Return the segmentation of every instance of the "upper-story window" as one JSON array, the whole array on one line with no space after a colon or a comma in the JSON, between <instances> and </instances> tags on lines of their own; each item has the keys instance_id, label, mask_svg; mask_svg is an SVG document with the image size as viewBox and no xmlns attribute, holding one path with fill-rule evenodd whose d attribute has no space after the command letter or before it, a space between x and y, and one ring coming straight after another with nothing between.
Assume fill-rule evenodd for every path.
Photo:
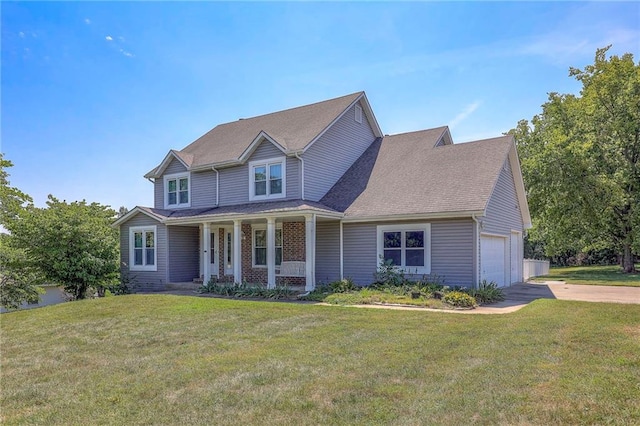
<instances>
[{"instance_id":1,"label":"upper-story window","mask_svg":"<svg viewBox=\"0 0 640 426\"><path fill-rule=\"evenodd\" d=\"M190 207L190 181L188 172L181 174L176 174L164 176L165 203L165 208L169 208Z\"/></svg>"},{"instance_id":2,"label":"upper-story window","mask_svg":"<svg viewBox=\"0 0 640 426\"><path fill-rule=\"evenodd\" d=\"M257 200L277 198L281 198L285 197L286 191L286 157L271 159L253 161L249 163L250 182L250 200Z\"/></svg>"}]
</instances>

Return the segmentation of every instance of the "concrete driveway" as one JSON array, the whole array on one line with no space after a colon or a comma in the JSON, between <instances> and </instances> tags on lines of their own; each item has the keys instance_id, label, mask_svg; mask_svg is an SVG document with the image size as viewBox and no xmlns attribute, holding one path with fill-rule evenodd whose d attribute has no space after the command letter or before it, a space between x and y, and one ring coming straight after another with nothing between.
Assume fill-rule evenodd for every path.
<instances>
[{"instance_id":1,"label":"concrete driveway","mask_svg":"<svg viewBox=\"0 0 640 426\"><path fill-rule=\"evenodd\" d=\"M519 283L503 289L505 300L488 306L483 306L468 312L483 313L507 313L516 311L531 302L538 299L551 299L596 302L635 304L640 304L640 287L604 286L567 284L560 281L549 281L542 283Z\"/></svg>"}]
</instances>

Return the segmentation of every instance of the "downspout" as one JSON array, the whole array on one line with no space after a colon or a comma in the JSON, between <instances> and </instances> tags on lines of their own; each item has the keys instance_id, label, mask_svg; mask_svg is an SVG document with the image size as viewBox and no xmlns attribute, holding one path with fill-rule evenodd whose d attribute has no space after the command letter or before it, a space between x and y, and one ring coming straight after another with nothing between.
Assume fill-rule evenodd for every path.
<instances>
[{"instance_id":1,"label":"downspout","mask_svg":"<svg viewBox=\"0 0 640 426\"><path fill-rule=\"evenodd\" d=\"M216 207L218 207L219 203L219 172L213 165L211 168L216 174Z\"/></svg>"},{"instance_id":2,"label":"downspout","mask_svg":"<svg viewBox=\"0 0 640 426\"><path fill-rule=\"evenodd\" d=\"M295 157L299 159L301 164L301 199L305 201L305 196L304 189L305 191L304 172L304 160L299 156L299 152L294 152Z\"/></svg>"},{"instance_id":3,"label":"downspout","mask_svg":"<svg viewBox=\"0 0 640 426\"><path fill-rule=\"evenodd\" d=\"M474 285L474 288L478 289L481 275L480 257L481 253L480 252L480 226L481 226L479 221L476 217L475 212L471 217L475 223L476 229L476 238L474 242L475 246L475 264L476 274L475 272L476 277Z\"/></svg>"}]
</instances>

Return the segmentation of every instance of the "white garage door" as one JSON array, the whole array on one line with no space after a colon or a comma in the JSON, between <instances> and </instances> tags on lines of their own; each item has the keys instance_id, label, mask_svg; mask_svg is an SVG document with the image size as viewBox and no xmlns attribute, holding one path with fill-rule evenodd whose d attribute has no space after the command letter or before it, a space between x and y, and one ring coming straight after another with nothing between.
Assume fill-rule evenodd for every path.
<instances>
[{"instance_id":1,"label":"white garage door","mask_svg":"<svg viewBox=\"0 0 640 426\"><path fill-rule=\"evenodd\" d=\"M497 237L481 236L481 279L485 280L488 282L494 281L499 287L505 286L505 238Z\"/></svg>"}]
</instances>

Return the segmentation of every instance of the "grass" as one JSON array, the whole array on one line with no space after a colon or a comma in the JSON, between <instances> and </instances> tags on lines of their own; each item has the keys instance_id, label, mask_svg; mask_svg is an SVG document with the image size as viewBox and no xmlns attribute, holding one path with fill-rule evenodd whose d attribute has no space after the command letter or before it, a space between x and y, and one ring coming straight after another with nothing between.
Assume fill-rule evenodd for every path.
<instances>
[{"instance_id":1,"label":"grass","mask_svg":"<svg viewBox=\"0 0 640 426\"><path fill-rule=\"evenodd\" d=\"M161 295L132 295L69 303L1 315L2 374L0 423L4 425L25 424L71 425L78 424L305 424L640 424L640 309L634 305L539 300L515 313L504 315L462 315L443 313L350 308Z\"/></svg>"},{"instance_id":2,"label":"grass","mask_svg":"<svg viewBox=\"0 0 640 426\"><path fill-rule=\"evenodd\" d=\"M582 266L578 267L559 267L551 268L549 274L544 276L536 277L534 281L542 281L551 280L564 281L568 284L595 285L624 286L640 287L640 273L628 274L623 273L619 266ZM640 270L640 265L636 265L636 269Z\"/></svg>"}]
</instances>

